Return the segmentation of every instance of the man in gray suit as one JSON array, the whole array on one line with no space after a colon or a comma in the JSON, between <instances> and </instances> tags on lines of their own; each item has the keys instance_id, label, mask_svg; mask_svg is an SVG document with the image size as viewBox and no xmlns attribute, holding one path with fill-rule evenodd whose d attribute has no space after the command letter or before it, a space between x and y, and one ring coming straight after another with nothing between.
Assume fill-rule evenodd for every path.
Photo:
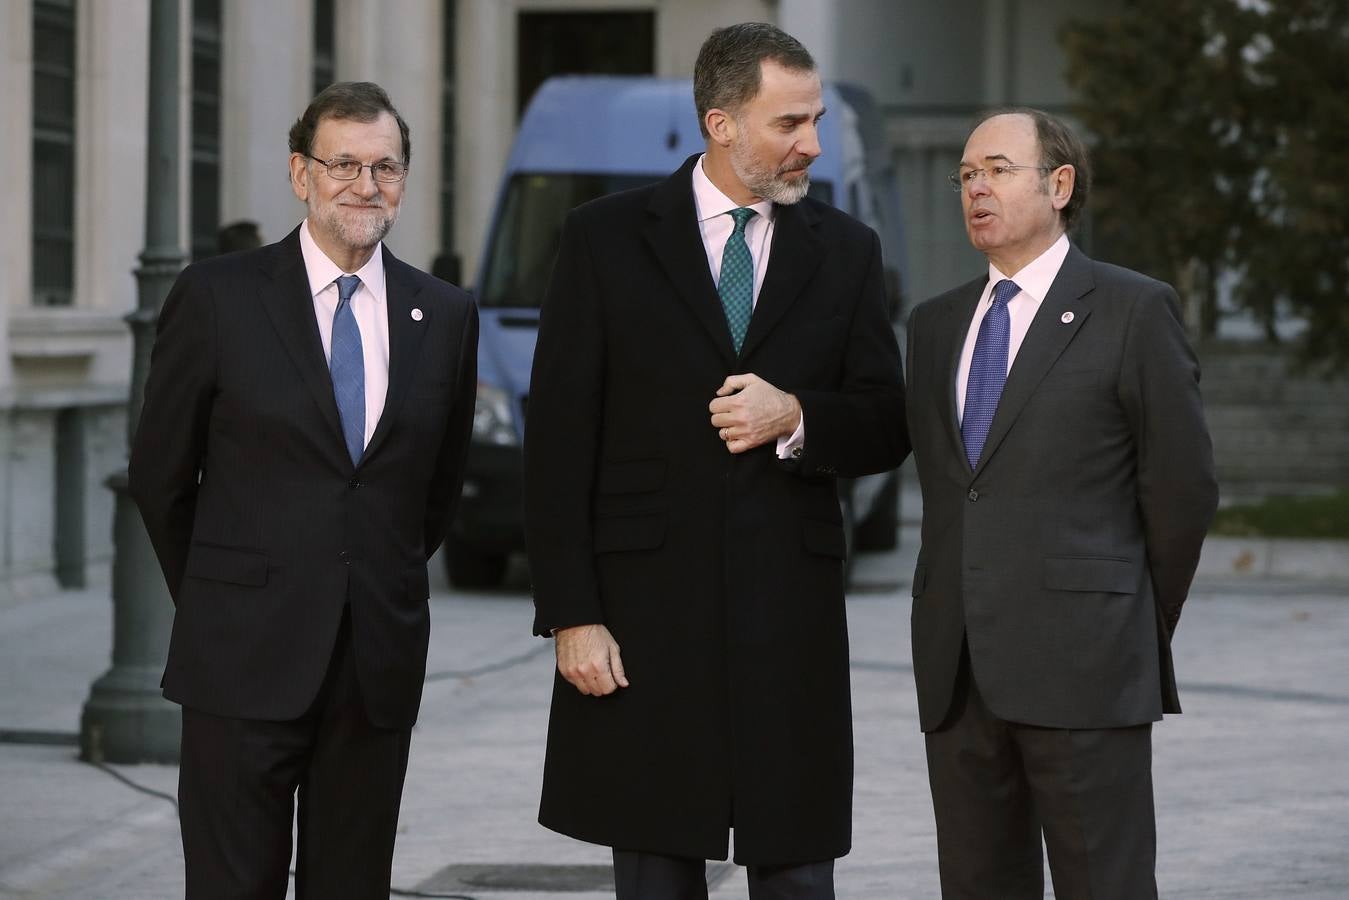
<instances>
[{"instance_id":1,"label":"man in gray suit","mask_svg":"<svg viewBox=\"0 0 1349 900\"><path fill-rule=\"evenodd\" d=\"M1065 236L1086 203L1090 177L1085 148L1063 123L1037 110L1019 109L988 115L972 130L952 182L961 195L967 235L989 261L988 274L917 307L908 327L908 422L924 500L922 543L913 582L912 634L915 676L936 818L944 898L1042 898L1042 833L1058 900L1155 897L1155 830L1151 776L1151 723L1179 709L1169 647L1217 501L1211 446L1202 412L1198 366L1179 319L1175 292L1165 283L1087 258Z\"/></svg>"}]
</instances>

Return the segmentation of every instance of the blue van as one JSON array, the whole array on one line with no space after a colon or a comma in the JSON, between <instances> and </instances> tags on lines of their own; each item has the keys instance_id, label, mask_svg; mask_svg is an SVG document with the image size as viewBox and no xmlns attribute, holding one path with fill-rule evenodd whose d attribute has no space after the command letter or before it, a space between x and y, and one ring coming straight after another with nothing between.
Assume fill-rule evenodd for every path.
<instances>
[{"instance_id":1,"label":"blue van","mask_svg":"<svg viewBox=\"0 0 1349 900\"><path fill-rule=\"evenodd\" d=\"M529 104L508 158L474 290L480 308L479 385L463 495L445 545L450 582L461 587L490 587L502 581L509 553L524 550L521 443L539 314L556 253L564 217L573 207L600 196L662 180L703 147L690 80L643 77L567 76L548 79ZM843 85L827 85L823 91L827 114L821 122L822 156L812 165L810 194L866 222L880 235L890 283L891 319L898 319L899 267L903 245L895 180L882 152L879 121L865 92ZM895 545L899 479L892 473L841 482L840 497L850 538L859 549L884 549Z\"/></svg>"}]
</instances>

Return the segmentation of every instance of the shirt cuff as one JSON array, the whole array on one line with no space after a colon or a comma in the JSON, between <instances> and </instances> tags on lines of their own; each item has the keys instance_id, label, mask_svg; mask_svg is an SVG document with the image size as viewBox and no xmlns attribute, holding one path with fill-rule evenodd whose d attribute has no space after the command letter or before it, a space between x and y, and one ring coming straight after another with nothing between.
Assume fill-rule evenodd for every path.
<instances>
[{"instance_id":1,"label":"shirt cuff","mask_svg":"<svg viewBox=\"0 0 1349 900\"><path fill-rule=\"evenodd\" d=\"M777 455L779 459L799 458L802 452L805 438L804 423L804 413L802 413L795 430L789 437L777 439Z\"/></svg>"}]
</instances>

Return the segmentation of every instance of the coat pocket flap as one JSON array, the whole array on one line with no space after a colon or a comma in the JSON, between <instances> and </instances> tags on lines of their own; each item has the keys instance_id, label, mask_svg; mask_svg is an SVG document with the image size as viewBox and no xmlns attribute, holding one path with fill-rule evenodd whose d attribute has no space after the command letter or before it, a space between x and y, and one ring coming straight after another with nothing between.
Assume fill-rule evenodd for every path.
<instances>
[{"instance_id":1,"label":"coat pocket flap","mask_svg":"<svg viewBox=\"0 0 1349 900\"><path fill-rule=\"evenodd\" d=\"M664 485L665 477L666 463L662 458L601 463L596 486L600 494L640 493L657 491Z\"/></svg>"},{"instance_id":2,"label":"coat pocket flap","mask_svg":"<svg viewBox=\"0 0 1349 900\"><path fill-rule=\"evenodd\" d=\"M927 567L923 564L917 564L913 576L911 596L916 598L922 596L924 591L927 578Z\"/></svg>"},{"instance_id":3,"label":"coat pocket flap","mask_svg":"<svg viewBox=\"0 0 1349 900\"><path fill-rule=\"evenodd\" d=\"M195 543L190 546L186 567L187 576L247 586L260 587L268 582L268 557L260 552Z\"/></svg>"},{"instance_id":4,"label":"coat pocket flap","mask_svg":"<svg viewBox=\"0 0 1349 900\"><path fill-rule=\"evenodd\" d=\"M841 525L836 523L807 519L802 521L803 546L808 552L843 559L846 554L846 543Z\"/></svg>"},{"instance_id":5,"label":"coat pocket flap","mask_svg":"<svg viewBox=\"0 0 1349 900\"><path fill-rule=\"evenodd\" d=\"M658 548L664 543L667 523L666 514L662 512L636 515L608 516L597 518L594 523L593 548L595 553L617 552Z\"/></svg>"},{"instance_id":6,"label":"coat pocket flap","mask_svg":"<svg viewBox=\"0 0 1349 900\"><path fill-rule=\"evenodd\" d=\"M1044 562L1044 587L1048 589L1087 592L1134 593L1138 587L1140 574L1133 562L1125 559L1092 557L1047 557Z\"/></svg>"}]
</instances>

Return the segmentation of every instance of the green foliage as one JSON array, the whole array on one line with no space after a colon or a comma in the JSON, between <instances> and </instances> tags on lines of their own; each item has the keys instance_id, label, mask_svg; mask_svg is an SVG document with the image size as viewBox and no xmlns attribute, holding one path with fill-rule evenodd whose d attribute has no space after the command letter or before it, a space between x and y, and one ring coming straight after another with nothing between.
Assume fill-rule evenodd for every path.
<instances>
[{"instance_id":1,"label":"green foliage","mask_svg":"<svg viewBox=\"0 0 1349 900\"><path fill-rule=\"evenodd\" d=\"M1236 274L1235 299L1262 320L1270 337L1280 301L1309 321L1304 356L1341 370L1349 366L1349 164L1340 165L1349 144L1349 0L1127 0L1102 20L1070 23L1061 35L1069 63L1067 77L1078 93L1077 115L1096 137L1096 230L1101 243L1121 262L1172 282L1204 310L1203 331L1210 334L1216 323L1216 282L1224 271Z\"/></svg>"},{"instance_id":2,"label":"green foliage","mask_svg":"<svg viewBox=\"0 0 1349 900\"><path fill-rule=\"evenodd\" d=\"M1349 492L1342 491L1333 495L1317 497L1273 497L1259 504L1227 507L1218 511L1211 533L1217 535L1248 537L1286 537L1332 539L1349 539Z\"/></svg>"}]
</instances>

